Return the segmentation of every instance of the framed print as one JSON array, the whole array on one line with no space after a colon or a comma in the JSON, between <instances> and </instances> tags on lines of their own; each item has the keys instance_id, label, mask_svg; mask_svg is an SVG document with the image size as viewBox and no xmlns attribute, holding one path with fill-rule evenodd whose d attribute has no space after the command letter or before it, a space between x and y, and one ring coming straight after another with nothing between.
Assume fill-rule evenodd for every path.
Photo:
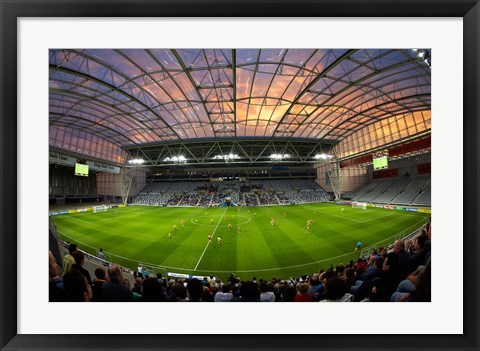
<instances>
[{"instance_id":1,"label":"framed print","mask_svg":"<svg viewBox=\"0 0 480 351\"><path fill-rule=\"evenodd\" d=\"M0 191L2 204L1 237L1 323L0 344L1 350L52 349L95 350L99 349L166 350L199 349L341 349L360 350L381 349L410 350L446 348L453 350L478 350L478 180L479 57L480 5L475 1L420 0L414 4L404 1L288 1L130 1L1 1L1 144ZM103 50L146 48L225 48L241 50L251 48L408 48L427 47L424 69L431 69L432 133L433 181L433 226L439 234L433 246L435 264L432 270L432 301L427 303L289 304L218 304L104 303L82 304L68 302L48 303L45 275L47 241L43 233L47 226L45 197L49 126L49 71L45 67L56 64L52 52L80 49L90 50L83 58L95 62L87 70L113 71ZM181 68L178 80L168 76L168 81L184 89L191 83L197 96L209 95L192 82L204 80L223 86L216 91L203 84L213 94L233 88L220 77L208 77L182 56L181 50L171 50ZM102 95L98 109L109 110L107 92L94 82L77 90L90 73L79 69L70 82L78 100L68 107L71 111L84 102L88 89ZM227 118L229 114L206 98L202 101L211 124L215 118ZM67 85L65 78L73 69L66 64L54 88ZM353 58L347 67L367 66ZM332 76L326 78L338 85L349 84ZM99 142L98 152L108 150L110 144ZM422 89L417 87L418 101L424 102ZM147 140L148 136L128 136L133 140ZM82 174L88 174L88 163L83 161ZM135 104L147 106L140 95ZM58 104L59 109L70 103L65 100ZM196 271L206 250L194 265ZM83 114L96 115L93 108ZM254 67L252 74L264 74ZM251 92L243 98L254 100ZM378 97L373 90L366 95ZM235 80L251 77L249 73ZM200 123L191 128L203 128ZM300 103L303 96L293 100Z\"/></svg>"}]
</instances>

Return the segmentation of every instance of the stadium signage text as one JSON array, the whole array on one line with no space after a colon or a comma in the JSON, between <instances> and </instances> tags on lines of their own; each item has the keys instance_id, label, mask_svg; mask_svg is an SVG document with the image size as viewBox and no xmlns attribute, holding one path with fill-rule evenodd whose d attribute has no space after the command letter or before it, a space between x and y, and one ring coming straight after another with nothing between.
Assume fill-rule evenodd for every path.
<instances>
[{"instance_id":1,"label":"stadium signage text","mask_svg":"<svg viewBox=\"0 0 480 351\"><path fill-rule=\"evenodd\" d=\"M49 152L49 161L53 163L64 165L67 165L74 166L78 159L64 155L59 154L54 152Z\"/></svg>"},{"instance_id":2,"label":"stadium signage text","mask_svg":"<svg viewBox=\"0 0 480 351\"><path fill-rule=\"evenodd\" d=\"M97 162L88 161L85 163L89 166L91 170L98 171L103 171L116 174L120 173L120 168L115 166L112 166L110 165Z\"/></svg>"}]
</instances>

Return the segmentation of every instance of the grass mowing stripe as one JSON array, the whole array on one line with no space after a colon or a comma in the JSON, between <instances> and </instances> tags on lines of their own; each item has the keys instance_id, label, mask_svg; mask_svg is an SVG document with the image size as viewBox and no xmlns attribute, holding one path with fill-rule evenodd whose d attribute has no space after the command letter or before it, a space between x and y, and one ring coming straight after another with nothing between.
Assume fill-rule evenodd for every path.
<instances>
[{"instance_id":1,"label":"grass mowing stripe","mask_svg":"<svg viewBox=\"0 0 480 351\"><path fill-rule=\"evenodd\" d=\"M197 268L205 253L210 243L210 241L208 241L207 244L204 249L201 256L196 265L194 269L195 272ZM212 234L212 240L218 227L222 220L224 215L227 210L227 207L226 207L216 226Z\"/></svg>"}]
</instances>

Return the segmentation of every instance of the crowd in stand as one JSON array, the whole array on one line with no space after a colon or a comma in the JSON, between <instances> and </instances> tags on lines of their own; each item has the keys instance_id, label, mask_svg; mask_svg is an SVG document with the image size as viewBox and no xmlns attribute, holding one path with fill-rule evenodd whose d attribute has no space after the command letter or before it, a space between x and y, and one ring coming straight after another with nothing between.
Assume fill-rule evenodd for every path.
<instances>
[{"instance_id":1,"label":"crowd in stand","mask_svg":"<svg viewBox=\"0 0 480 351\"><path fill-rule=\"evenodd\" d=\"M343 264L296 278L278 279L274 277L268 280L253 278L249 280L244 280L232 273L226 281L209 277L198 279L165 279L160 273L152 277L145 271L140 268L134 274L135 281L132 288L122 268L115 264L95 269L94 280L84 266L85 256L74 243L69 245L69 254L64 256L61 278L54 255L49 251L49 297L52 302L66 301L73 302L91 301L106 302L126 302L130 301L163 302L318 302L426 302L431 300L431 227L429 222L413 240L396 240L391 251L384 248L374 249L368 257L361 257L344 265Z\"/></svg>"},{"instance_id":2,"label":"crowd in stand","mask_svg":"<svg viewBox=\"0 0 480 351\"><path fill-rule=\"evenodd\" d=\"M245 183L231 182L224 182L215 183L203 182L151 183L136 196L133 200L133 204L148 205L187 206L198 206L202 207L215 206L219 206L224 202L226 197L230 197L234 203L247 206L257 206L302 203L321 202L330 200L330 196L317 184L312 180L270 180L266 181L258 180Z\"/></svg>"}]
</instances>

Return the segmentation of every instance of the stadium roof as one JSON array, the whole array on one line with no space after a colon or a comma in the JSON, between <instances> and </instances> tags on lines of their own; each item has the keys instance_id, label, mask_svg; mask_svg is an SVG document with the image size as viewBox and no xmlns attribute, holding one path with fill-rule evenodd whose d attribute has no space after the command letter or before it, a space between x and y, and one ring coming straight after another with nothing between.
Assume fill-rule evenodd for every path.
<instances>
[{"instance_id":1,"label":"stadium roof","mask_svg":"<svg viewBox=\"0 0 480 351\"><path fill-rule=\"evenodd\" d=\"M163 165L166 159L183 155L197 165L207 164L217 154L237 154L251 164L272 153L291 154L297 162L304 162L317 153L325 151L356 131L372 123L401 114L431 110L431 70L430 51L423 49L151 49L52 49L49 54L49 119L50 131L60 129L78 136L94 135L116 145L129 153L146 159L148 165Z\"/></svg>"}]
</instances>

